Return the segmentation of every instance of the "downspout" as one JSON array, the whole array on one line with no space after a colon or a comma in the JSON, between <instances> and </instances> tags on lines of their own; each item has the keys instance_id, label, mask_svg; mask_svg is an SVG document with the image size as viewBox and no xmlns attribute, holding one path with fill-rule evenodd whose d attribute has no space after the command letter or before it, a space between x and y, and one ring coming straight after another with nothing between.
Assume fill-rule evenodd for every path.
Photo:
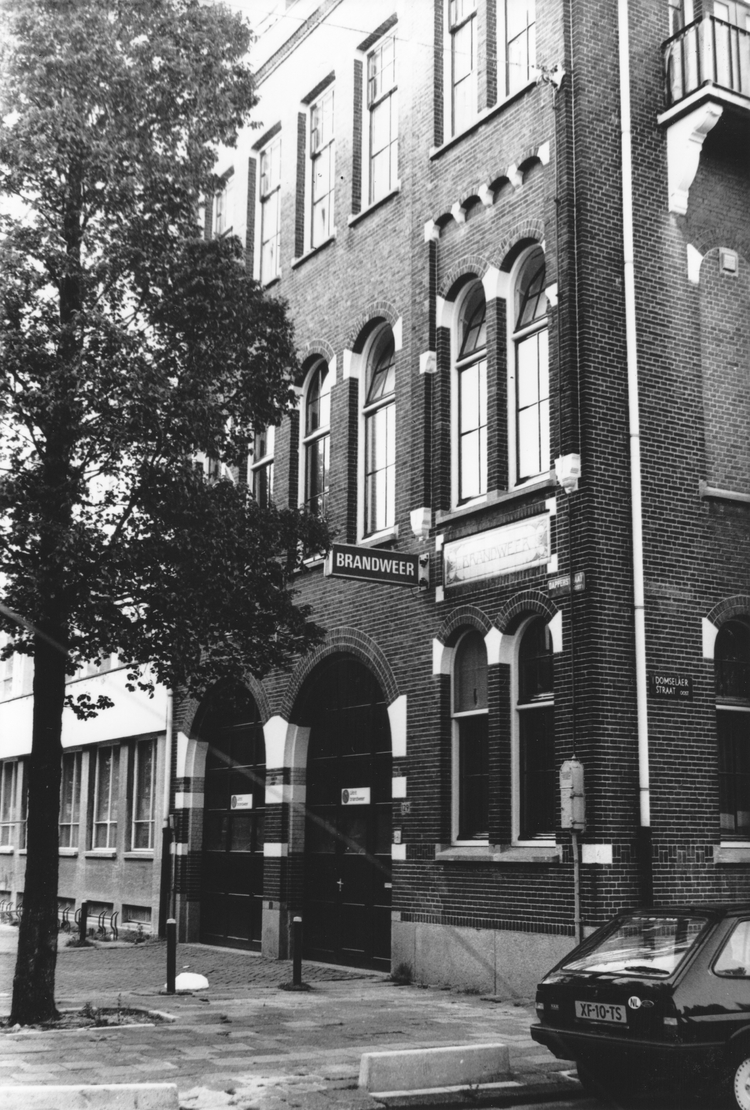
<instances>
[{"instance_id":1,"label":"downspout","mask_svg":"<svg viewBox=\"0 0 750 1110\"><path fill-rule=\"evenodd\" d=\"M622 177L623 271L625 306L631 489L633 592L639 781L639 862L642 904L650 904L653 900L651 853L649 753L646 656L641 459L634 263L632 156L631 136L629 22L628 0L618 0L620 99Z\"/></svg>"}]
</instances>

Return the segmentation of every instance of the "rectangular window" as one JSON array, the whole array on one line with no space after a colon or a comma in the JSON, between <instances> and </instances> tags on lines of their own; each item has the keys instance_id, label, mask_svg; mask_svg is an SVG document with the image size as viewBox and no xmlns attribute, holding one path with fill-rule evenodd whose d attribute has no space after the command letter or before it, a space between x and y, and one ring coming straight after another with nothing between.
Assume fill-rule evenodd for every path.
<instances>
[{"instance_id":1,"label":"rectangular window","mask_svg":"<svg viewBox=\"0 0 750 1110\"><path fill-rule=\"evenodd\" d=\"M520 839L530 839L541 836L554 835L555 799L554 709L550 706L519 706L520 804Z\"/></svg>"},{"instance_id":2,"label":"rectangular window","mask_svg":"<svg viewBox=\"0 0 750 1110\"><path fill-rule=\"evenodd\" d=\"M324 435L306 444L305 473L305 508L315 516L322 517L326 516L329 487L330 455L330 435Z\"/></svg>"},{"instance_id":3,"label":"rectangular window","mask_svg":"<svg viewBox=\"0 0 750 1110\"><path fill-rule=\"evenodd\" d=\"M486 359L474 363L459 369L459 501L464 502L487 492L487 396Z\"/></svg>"},{"instance_id":4,"label":"rectangular window","mask_svg":"<svg viewBox=\"0 0 750 1110\"><path fill-rule=\"evenodd\" d=\"M281 174L281 136L277 135L268 142L261 152L260 164L261 176L260 186L261 236L260 281L266 283L280 275L280 196Z\"/></svg>"},{"instance_id":5,"label":"rectangular window","mask_svg":"<svg viewBox=\"0 0 750 1110\"><path fill-rule=\"evenodd\" d=\"M517 372L516 391L517 410L518 480L523 480L548 470L550 465L548 333L545 328L518 341L516 352L516 368Z\"/></svg>"},{"instance_id":6,"label":"rectangular window","mask_svg":"<svg viewBox=\"0 0 750 1110\"><path fill-rule=\"evenodd\" d=\"M18 778L18 761L4 761L0 766L0 846L7 846L16 845L16 794Z\"/></svg>"},{"instance_id":7,"label":"rectangular window","mask_svg":"<svg viewBox=\"0 0 750 1110\"><path fill-rule=\"evenodd\" d=\"M489 718L486 714L462 717L455 720L458 732L459 778L459 815L458 840L486 840L488 836L489 794Z\"/></svg>"},{"instance_id":8,"label":"rectangular window","mask_svg":"<svg viewBox=\"0 0 750 1110\"><path fill-rule=\"evenodd\" d=\"M510 95L522 88L534 77L536 56L535 0L505 0L506 83L506 95Z\"/></svg>"},{"instance_id":9,"label":"rectangular window","mask_svg":"<svg viewBox=\"0 0 750 1110\"><path fill-rule=\"evenodd\" d=\"M398 133L396 67L396 45L395 34L391 34L380 42L367 58L367 103L369 114L369 203L373 203L396 188L398 177Z\"/></svg>"},{"instance_id":10,"label":"rectangular window","mask_svg":"<svg viewBox=\"0 0 750 1110\"><path fill-rule=\"evenodd\" d=\"M750 840L750 710L717 710L720 816L721 834Z\"/></svg>"},{"instance_id":11,"label":"rectangular window","mask_svg":"<svg viewBox=\"0 0 750 1110\"><path fill-rule=\"evenodd\" d=\"M334 90L330 86L310 108L311 206L311 247L317 247L330 238L334 230L335 154L334 125Z\"/></svg>"},{"instance_id":12,"label":"rectangular window","mask_svg":"<svg viewBox=\"0 0 750 1110\"><path fill-rule=\"evenodd\" d=\"M77 848L79 844L81 771L82 752L71 752L63 754L60 799L59 836L59 847L64 848Z\"/></svg>"},{"instance_id":13,"label":"rectangular window","mask_svg":"<svg viewBox=\"0 0 750 1110\"><path fill-rule=\"evenodd\" d=\"M253 495L258 503L264 507L269 506L273 500L274 455L275 435L275 429L272 425L255 434L254 439L254 447L250 462L250 484Z\"/></svg>"},{"instance_id":14,"label":"rectangular window","mask_svg":"<svg viewBox=\"0 0 750 1110\"><path fill-rule=\"evenodd\" d=\"M119 747L102 747L97 750L95 760L92 849L111 849L116 848L118 808L119 778Z\"/></svg>"},{"instance_id":15,"label":"rectangular window","mask_svg":"<svg viewBox=\"0 0 750 1110\"><path fill-rule=\"evenodd\" d=\"M154 839L155 776L156 770L156 739L137 741L134 747L134 760L132 786L132 817L131 846L132 850L153 850Z\"/></svg>"},{"instance_id":16,"label":"rectangular window","mask_svg":"<svg viewBox=\"0 0 750 1110\"><path fill-rule=\"evenodd\" d=\"M214 236L218 238L228 234L232 231L233 221L233 199L235 178L233 168L222 178L222 185L215 195L214 200Z\"/></svg>"},{"instance_id":17,"label":"rectangular window","mask_svg":"<svg viewBox=\"0 0 750 1110\"><path fill-rule=\"evenodd\" d=\"M449 0L452 134L457 134L469 126L478 113L477 55L477 28L476 19L477 5L476 0Z\"/></svg>"},{"instance_id":18,"label":"rectangular window","mask_svg":"<svg viewBox=\"0 0 750 1110\"><path fill-rule=\"evenodd\" d=\"M366 416L366 488L365 492L366 514L366 533L371 534L392 526L395 520L395 403L389 403Z\"/></svg>"}]
</instances>

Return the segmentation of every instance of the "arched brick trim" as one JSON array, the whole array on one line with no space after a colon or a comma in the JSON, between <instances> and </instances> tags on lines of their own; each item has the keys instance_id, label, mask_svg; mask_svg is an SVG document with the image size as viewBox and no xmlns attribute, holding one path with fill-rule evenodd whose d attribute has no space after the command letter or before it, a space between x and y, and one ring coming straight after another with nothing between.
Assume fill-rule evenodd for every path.
<instances>
[{"instance_id":1,"label":"arched brick trim","mask_svg":"<svg viewBox=\"0 0 750 1110\"><path fill-rule=\"evenodd\" d=\"M697 247L702 255L700 266L701 270L708 264L718 267L719 249L723 248L735 251L744 262L750 261L750 241L745 240L738 235L729 233L725 234L721 233L719 244L715 242L716 236L712 236L712 242L710 246L698 245L696 241L692 241L692 246Z\"/></svg>"},{"instance_id":2,"label":"arched brick trim","mask_svg":"<svg viewBox=\"0 0 750 1110\"><path fill-rule=\"evenodd\" d=\"M491 619L484 611L474 605L464 605L455 609L441 625L436 635L436 639L446 645L457 630L468 627L474 628L485 636L493 626Z\"/></svg>"},{"instance_id":3,"label":"arched brick trim","mask_svg":"<svg viewBox=\"0 0 750 1110\"><path fill-rule=\"evenodd\" d=\"M356 344L362 334L375 319L384 319L393 329L400 315L393 305L385 300L379 300L370 303L363 309L350 330L344 347L353 351L357 349Z\"/></svg>"},{"instance_id":4,"label":"arched brick trim","mask_svg":"<svg viewBox=\"0 0 750 1110\"><path fill-rule=\"evenodd\" d=\"M322 339L314 339L299 349L298 354L301 369L295 384L300 385L303 383L310 368L310 363L313 358L320 357L324 359L327 363L331 363L335 356L335 352L330 343Z\"/></svg>"},{"instance_id":5,"label":"arched brick trim","mask_svg":"<svg viewBox=\"0 0 750 1110\"><path fill-rule=\"evenodd\" d=\"M686 240L704 256L703 262L709 254L718 252L719 247L734 250L743 257L746 261L750 261L750 239L733 228L693 228L688 225L685 230Z\"/></svg>"},{"instance_id":6,"label":"arched brick trim","mask_svg":"<svg viewBox=\"0 0 750 1110\"><path fill-rule=\"evenodd\" d=\"M359 629L343 626L329 630L324 644L308 655L298 666L293 673L278 713L287 721L293 721L296 704L304 684L315 668L327 658L335 654L346 653L354 656L372 671L380 683L387 705L393 703L399 695L399 689L388 659L374 640Z\"/></svg>"},{"instance_id":7,"label":"arched brick trim","mask_svg":"<svg viewBox=\"0 0 750 1110\"><path fill-rule=\"evenodd\" d=\"M215 685L204 696L200 701L193 698L189 699L189 709L181 704L180 719L183 723L180 728L190 739L198 739L202 718L216 689ZM254 676L246 675L242 683L255 701L262 723L266 722L272 714L268 697L261 683Z\"/></svg>"},{"instance_id":8,"label":"arched brick trim","mask_svg":"<svg viewBox=\"0 0 750 1110\"><path fill-rule=\"evenodd\" d=\"M706 619L718 628L727 621L734 617L743 616L750 617L750 595L740 594L725 599L720 602L707 614Z\"/></svg>"},{"instance_id":9,"label":"arched brick trim","mask_svg":"<svg viewBox=\"0 0 750 1110\"><path fill-rule=\"evenodd\" d=\"M513 596L501 609L494 623L501 633L509 631L517 617L534 612L544 616L550 620L557 614L558 608L552 602L549 597L539 590L529 589Z\"/></svg>"},{"instance_id":10,"label":"arched brick trim","mask_svg":"<svg viewBox=\"0 0 750 1110\"><path fill-rule=\"evenodd\" d=\"M458 260L449 270L441 283L438 293L443 299L452 299L451 295L455 286L459 283L461 279L472 275L480 280L492 264L486 257L479 255L467 255Z\"/></svg>"},{"instance_id":11,"label":"arched brick trim","mask_svg":"<svg viewBox=\"0 0 750 1110\"><path fill-rule=\"evenodd\" d=\"M510 271L517 252L514 248L531 241L542 243L545 238L545 230L543 221L536 219L527 219L519 222L501 242L496 254L498 268L506 271Z\"/></svg>"}]
</instances>

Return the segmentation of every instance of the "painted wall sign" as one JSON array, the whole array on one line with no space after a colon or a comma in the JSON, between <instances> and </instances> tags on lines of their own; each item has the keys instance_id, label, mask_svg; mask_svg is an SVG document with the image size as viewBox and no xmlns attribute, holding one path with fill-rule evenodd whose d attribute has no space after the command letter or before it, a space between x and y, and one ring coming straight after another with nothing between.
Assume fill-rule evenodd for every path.
<instances>
[{"instance_id":1,"label":"painted wall sign","mask_svg":"<svg viewBox=\"0 0 750 1110\"><path fill-rule=\"evenodd\" d=\"M327 576L359 579L415 587L418 583L418 556L375 548L359 547L351 545L333 544L325 563L325 572Z\"/></svg>"},{"instance_id":2,"label":"painted wall sign","mask_svg":"<svg viewBox=\"0 0 750 1110\"><path fill-rule=\"evenodd\" d=\"M444 549L444 584L448 587L475 580L505 575L515 571L544 564L550 560L550 533L549 514L545 513L488 531L445 544Z\"/></svg>"},{"instance_id":3,"label":"painted wall sign","mask_svg":"<svg viewBox=\"0 0 750 1110\"><path fill-rule=\"evenodd\" d=\"M231 810L245 810L253 808L253 796L250 792L246 794L237 794L231 796Z\"/></svg>"},{"instance_id":4,"label":"painted wall sign","mask_svg":"<svg viewBox=\"0 0 750 1110\"><path fill-rule=\"evenodd\" d=\"M371 788L344 788L341 792L341 805L366 805L370 804L370 798Z\"/></svg>"},{"instance_id":5,"label":"painted wall sign","mask_svg":"<svg viewBox=\"0 0 750 1110\"><path fill-rule=\"evenodd\" d=\"M656 697L665 697L683 700L693 700L693 676L668 674L654 672L648 674L649 694Z\"/></svg>"},{"instance_id":6,"label":"painted wall sign","mask_svg":"<svg viewBox=\"0 0 750 1110\"><path fill-rule=\"evenodd\" d=\"M548 590L551 597L561 596L570 594L570 574L565 574L548 579ZM582 592L585 588L585 572L579 571L574 574L573 588L574 592Z\"/></svg>"}]
</instances>

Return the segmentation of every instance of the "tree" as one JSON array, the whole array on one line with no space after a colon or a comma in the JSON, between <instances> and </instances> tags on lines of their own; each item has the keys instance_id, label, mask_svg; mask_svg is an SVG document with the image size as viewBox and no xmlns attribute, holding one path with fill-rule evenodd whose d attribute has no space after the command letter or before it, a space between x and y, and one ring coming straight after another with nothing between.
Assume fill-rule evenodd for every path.
<instances>
[{"instance_id":1,"label":"tree","mask_svg":"<svg viewBox=\"0 0 750 1110\"><path fill-rule=\"evenodd\" d=\"M199 199L218 188L212 173L219 145L232 146L256 99L246 59L251 34L239 16L192 0L7 0L1 16L0 193L13 200L0 207L0 575L4 596L0 627L12 637L8 650L34 655L32 754L29 763L27 872L10 1022L26 1023L54 1018L61 727L67 677L82 664L115 653L129 665L131 685L148 691L153 680L199 692L220 678L235 679L286 663L320 635L289 589L304 552L326 546L325 527L302 513L257 505L242 482L208 479L195 458L208 456L227 468L242 468L254 428L277 423L293 402L294 346L284 304L270 297L247 275L237 239L205 241L199 232ZM84 718L107 706L78 698L71 707Z\"/></svg>"}]
</instances>

